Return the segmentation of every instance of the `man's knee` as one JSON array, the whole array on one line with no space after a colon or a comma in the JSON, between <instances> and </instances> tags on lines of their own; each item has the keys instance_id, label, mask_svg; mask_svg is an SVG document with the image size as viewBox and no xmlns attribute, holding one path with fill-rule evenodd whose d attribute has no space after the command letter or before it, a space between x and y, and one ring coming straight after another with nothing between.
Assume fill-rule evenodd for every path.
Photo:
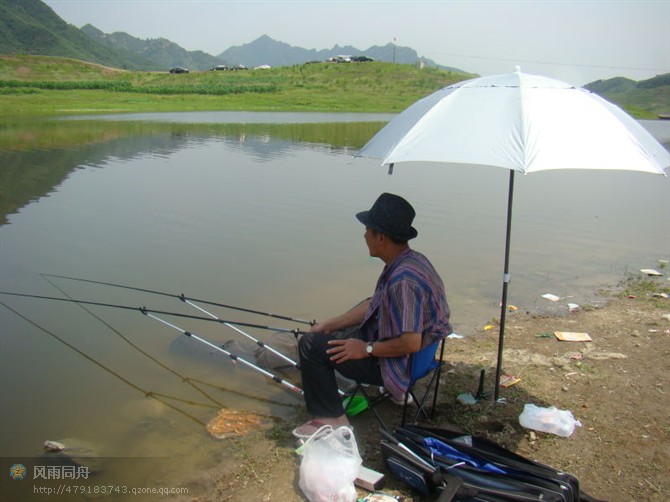
<instances>
[{"instance_id":1,"label":"man's knee","mask_svg":"<svg viewBox=\"0 0 670 502\"><path fill-rule=\"evenodd\" d=\"M311 339L313 335L313 333L304 333L298 340L298 352L302 354L305 351L306 347L310 346L311 344Z\"/></svg>"},{"instance_id":2,"label":"man's knee","mask_svg":"<svg viewBox=\"0 0 670 502\"><path fill-rule=\"evenodd\" d=\"M321 333L307 333L302 336L298 342L298 350L301 357L309 356L313 359L322 356L329 347L327 342L332 339L332 336Z\"/></svg>"}]
</instances>

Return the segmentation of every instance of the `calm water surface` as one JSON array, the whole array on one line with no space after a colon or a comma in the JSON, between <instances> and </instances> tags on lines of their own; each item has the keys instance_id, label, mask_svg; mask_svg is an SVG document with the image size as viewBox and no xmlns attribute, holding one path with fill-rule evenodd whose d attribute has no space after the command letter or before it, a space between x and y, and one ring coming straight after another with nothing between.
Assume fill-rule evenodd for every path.
<instances>
[{"instance_id":1,"label":"calm water surface","mask_svg":"<svg viewBox=\"0 0 670 502\"><path fill-rule=\"evenodd\" d=\"M472 336L499 313L503 258L507 171L491 168L402 165L389 177L377 160L352 157L389 117L382 115L184 113L103 117L39 123L3 124L0 139L4 225L0 229L1 290L81 299L197 314L176 299L53 278L48 282L40 274L57 274L125 284L310 319L321 319L340 312L370 294L383 264L367 256L362 227L353 216L386 191L402 194L415 205L419 237L411 243L430 257L445 279L456 332ZM1 455L8 458L40 455L43 441L74 437L98 443L105 457L159 457L158 468L119 473L122 463L101 473L109 482L136 477L137 483L160 485L162 479L176 479L182 466L210 467L231 445L210 440L202 424L224 406L291 419L299 410L300 401L275 383L136 311L91 307L89 313L75 304L3 296L2 301L28 319L1 308ZM670 258L670 184L667 178L636 172L546 172L516 178L509 302L524 310L567 309L565 302L550 304L540 296L549 292L581 304L598 302L597 290L617 283L626 272L658 266L658 260ZM172 322L217 344L236 339L243 356L250 353L239 335L217 324L172 318ZM223 309L213 311L222 318L295 328L301 326ZM643 122L666 146L670 145L670 122ZM186 376L206 383L206 395L183 381ZM273 331L249 329L251 335L268 341ZM143 391L165 394L164 403L144 396ZM147 358L141 351L159 360L168 369Z\"/></svg>"}]
</instances>

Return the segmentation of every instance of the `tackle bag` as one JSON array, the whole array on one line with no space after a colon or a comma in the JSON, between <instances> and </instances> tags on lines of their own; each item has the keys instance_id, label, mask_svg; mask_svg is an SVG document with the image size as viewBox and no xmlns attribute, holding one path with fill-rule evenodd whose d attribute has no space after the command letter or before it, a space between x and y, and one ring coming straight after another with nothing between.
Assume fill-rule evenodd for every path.
<instances>
[{"instance_id":1,"label":"tackle bag","mask_svg":"<svg viewBox=\"0 0 670 502\"><path fill-rule=\"evenodd\" d=\"M387 467L394 476L398 477L425 496L438 496L449 484L440 479L440 473L448 474L451 478L459 479L461 484L449 500L468 502L540 501L545 502L597 502L580 491L578 478L512 452L484 438L470 435L456 429L442 428L428 428L409 425L396 429L392 439L386 434L387 441L382 441L381 449ZM411 469L415 470L415 477L410 476Z\"/></svg>"}]
</instances>

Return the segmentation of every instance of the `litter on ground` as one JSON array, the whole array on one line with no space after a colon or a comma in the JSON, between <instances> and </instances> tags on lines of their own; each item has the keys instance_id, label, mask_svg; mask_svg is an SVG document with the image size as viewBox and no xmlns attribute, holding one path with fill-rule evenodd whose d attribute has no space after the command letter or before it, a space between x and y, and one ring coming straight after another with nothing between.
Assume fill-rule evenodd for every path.
<instances>
[{"instance_id":1,"label":"litter on ground","mask_svg":"<svg viewBox=\"0 0 670 502\"><path fill-rule=\"evenodd\" d=\"M504 388L507 388L517 384L517 383L521 382L521 378L515 376L510 374L503 374L501 377L500 382L500 386Z\"/></svg>"},{"instance_id":2,"label":"litter on ground","mask_svg":"<svg viewBox=\"0 0 670 502\"><path fill-rule=\"evenodd\" d=\"M654 269L642 269L639 271L650 276L662 276L663 274Z\"/></svg>"},{"instance_id":3,"label":"litter on ground","mask_svg":"<svg viewBox=\"0 0 670 502\"><path fill-rule=\"evenodd\" d=\"M557 296L550 293L545 293L547 294L540 295L544 298L555 302L560 300L560 297Z\"/></svg>"},{"instance_id":4,"label":"litter on ground","mask_svg":"<svg viewBox=\"0 0 670 502\"><path fill-rule=\"evenodd\" d=\"M558 340L564 341L583 342L587 342L593 341L588 333L572 332L555 331L554 334Z\"/></svg>"},{"instance_id":5,"label":"litter on ground","mask_svg":"<svg viewBox=\"0 0 670 502\"><path fill-rule=\"evenodd\" d=\"M458 396L457 395L457 399L460 403L468 405L473 405L478 403L477 399L470 393L469 392L467 393L463 393Z\"/></svg>"}]
</instances>

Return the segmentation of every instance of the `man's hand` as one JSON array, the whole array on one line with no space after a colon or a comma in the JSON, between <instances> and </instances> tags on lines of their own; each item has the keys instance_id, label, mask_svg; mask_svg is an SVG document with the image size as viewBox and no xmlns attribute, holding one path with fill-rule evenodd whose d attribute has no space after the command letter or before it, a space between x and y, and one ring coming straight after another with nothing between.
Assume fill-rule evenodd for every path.
<instances>
[{"instance_id":1,"label":"man's hand","mask_svg":"<svg viewBox=\"0 0 670 502\"><path fill-rule=\"evenodd\" d=\"M315 333L320 333L329 334L333 331L328 324L328 322L318 322L311 326L310 331L310 332Z\"/></svg>"},{"instance_id":2,"label":"man's hand","mask_svg":"<svg viewBox=\"0 0 670 502\"><path fill-rule=\"evenodd\" d=\"M327 343L333 348L328 349L326 352L331 355L330 360L339 364L348 360L354 360L367 358L368 356L366 349L367 343L362 340L354 338L347 338L349 339L335 340L331 340Z\"/></svg>"},{"instance_id":3,"label":"man's hand","mask_svg":"<svg viewBox=\"0 0 670 502\"><path fill-rule=\"evenodd\" d=\"M362 301L351 309L343 314L323 322L317 323L311 327L310 332L314 333L319 332L327 334L344 329L349 327L356 326L361 324L368 309L370 304L370 300L369 298Z\"/></svg>"}]
</instances>

